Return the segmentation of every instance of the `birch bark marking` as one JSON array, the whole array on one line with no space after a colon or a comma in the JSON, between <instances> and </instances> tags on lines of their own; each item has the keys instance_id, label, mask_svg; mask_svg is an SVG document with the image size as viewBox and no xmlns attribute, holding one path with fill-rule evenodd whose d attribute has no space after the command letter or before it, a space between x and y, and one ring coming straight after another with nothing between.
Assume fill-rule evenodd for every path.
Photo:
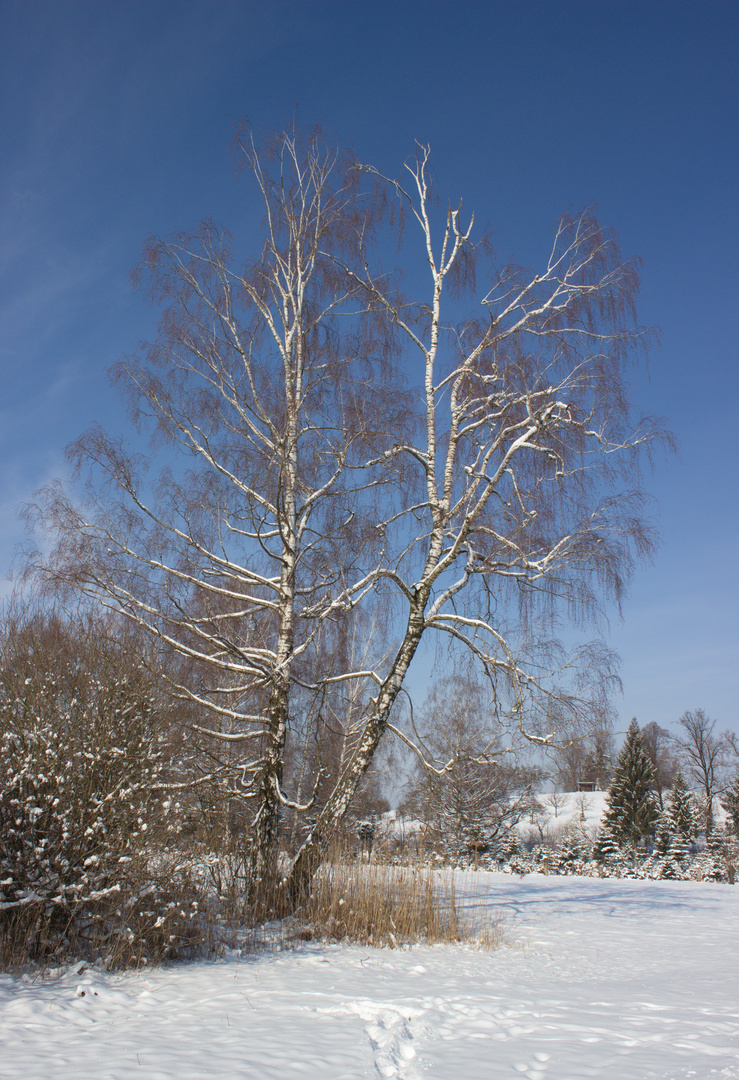
<instances>
[{"instance_id":1,"label":"birch bark marking","mask_svg":"<svg viewBox=\"0 0 739 1080\"><path fill-rule=\"evenodd\" d=\"M370 708L357 746L315 822L310 835L298 852L286 879L287 892L294 904L309 890L312 878L321 864L336 829L349 807L358 787L386 731L389 717L410 665L423 635L423 599L419 599L412 607L403 641L389 672Z\"/></svg>"},{"instance_id":2,"label":"birch bark marking","mask_svg":"<svg viewBox=\"0 0 739 1080\"><path fill-rule=\"evenodd\" d=\"M267 315L267 321L282 359L284 403L286 422L283 445L276 448L284 460L280 463L276 522L281 545L278 603L279 627L268 709L265 756L254 825L251 859L250 890L257 896L261 885L272 877L275 870L281 810L284 753L291 698L291 666L294 644L296 570L298 554L298 523L297 488L300 471L299 448L299 423L303 393L305 314L305 277L311 270L303 265L304 250L301 234L301 206L286 204L283 211L288 232L287 250L280 256L268 186L258 171L260 187L267 211L270 231L269 242L275 257L270 274L270 287L277 306Z\"/></svg>"}]
</instances>

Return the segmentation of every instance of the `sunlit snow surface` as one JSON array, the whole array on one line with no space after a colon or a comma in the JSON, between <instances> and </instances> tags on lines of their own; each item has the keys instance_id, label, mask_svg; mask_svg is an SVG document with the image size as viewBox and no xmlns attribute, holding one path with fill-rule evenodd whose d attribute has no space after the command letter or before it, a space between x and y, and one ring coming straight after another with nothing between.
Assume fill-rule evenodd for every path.
<instances>
[{"instance_id":1,"label":"sunlit snow surface","mask_svg":"<svg viewBox=\"0 0 739 1080\"><path fill-rule=\"evenodd\" d=\"M440 946L394 951L311 945L259 958L193 964L116 976L87 971L40 983L18 983L8 977L0 978L0 1075L25 1080L140 1080L214 1078L356 1080L369 1078L468 1080L612 1078L616 1080L739 1078L739 887L707 883L528 876L525 880L497 873L459 875L464 904L492 904L503 916L510 945L494 952Z\"/></svg>"}]
</instances>

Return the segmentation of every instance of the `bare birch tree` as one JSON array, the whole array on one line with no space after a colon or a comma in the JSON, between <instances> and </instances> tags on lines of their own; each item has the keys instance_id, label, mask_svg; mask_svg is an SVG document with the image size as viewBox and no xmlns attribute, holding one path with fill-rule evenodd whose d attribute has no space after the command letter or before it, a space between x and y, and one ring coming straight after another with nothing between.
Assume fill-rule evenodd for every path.
<instances>
[{"instance_id":1,"label":"bare birch tree","mask_svg":"<svg viewBox=\"0 0 739 1080\"><path fill-rule=\"evenodd\" d=\"M675 741L689 777L700 791L705 810L705 824L706 838L710 837L713 830L714 820L713 806L714 798L725 790L726 780L726 769L729 763L731 737L728 731L720 734L715 731L716 721L709 718L703 709L687 710L677 721L681 730Z\"/></svg>"},{"instance_id":2,"label":"bare birch tree","mask_svg":"<svg viewBox=\"0 0 739 1080\"><path fill-rule=\"evenodd\" d=\"M403 348L407 369L418 387L419 439L397 438L378 463L380 468L396 467L401 460L417 480L417 494L401 510L378 521L377 530L385 541L383 565L377 571L405 609L390 664L374 673L376 690L366 708L363 730L353 754L294 863L288 885L296 895L306 886L374 753L388 729L407 739L392 723L393 708L424 635L435 631L471 654L490 681L500 718L508 717L531 742L550 745L561 725L587 720L602 689L594 675L609 668L606 652L596 646L566 658L544 629L563 616L582 622L594 614L604 594L619 603L634 557L650 550L637 468L639 454L657 434L652 424L631 427L624 377L624 364L647 342L644 331L633 325L633 302L638 283L636 263L622 260L614 238L589 212L560 220L549 256L538 273L508 266L484 283L477 313L455 322L455 292L476 285L472 219L463 224L460 204L435 217L426 147L406 167L407 185L367 170L387 185L419 242L428 284L426 295L414 301L403 298L366 267L361 277L346 269L383 313Z\"/></svg>"},{"instance_id":3,"label":"bare birch tree","mask_svg":"<svg viewBox=\"0 0 739 1080\"><path fill-rule=\"evenodd\" d=\"M303 140L289 131L260 152L247 129L236 143L261 198L265 235L258 258L239 266L228 235L207 221L194 233L149 241L138 277L165 309L158 338L139 359L121 363L113 373L137 423L152 431L168 462L155 482L147 484L146 463L98 427L88 432L68 451L79 472L90 469L86 503L77 506L58 484L43 493L39 517L57 541L52 559L36 564L53 582L70 584L129 617L168 645L182 659L180 679L169 676L172 690L204 710L197 734L231 747L205 779L224 780L226 796L254 799L253 881L261 880L273 864L281 806L291 805L281 786L290 710L316 708L337 673L333 660L301 683L300 670L332 618L348 610L371 585L352 571L378 536L367 524L374 486L390 479L387 473L368 478L361 466L388 446L381 433L402 425L400 387L388 371L388 355L366 319L363 288L346 270L361 258L377 218L351 160L326 146L318 134ZM313 700L295 705L296 692Z\"/></svg>"},{"instance_id":4,"label":"bare birch tree","mask_svg":"<svg viewBox=\"0 0 739 1080\"><path fill-rule=\"evenodd\" d=\"M427 840L457 858L490 851L507 836L511 828L529 812L532 801L532 789L541 779L541 773L522 759L521 750L529 749L507 739L485 684L456 674L436 682L427 697L413 733L424 758L416 757L416 769L408 783L404 811L424 822Z\"/></svg>"},{"instance_id":5,"label":"bare birch tree","mask_svg":"<svg viewBox=\"0 0 739 1080\"><path fill-rule=\"evenodd\" d=\"M226 234L207 222L197 233L150 243L142 269L153 298L166 306L159 336L140 361L121 364L116 375L138 422L152 427L171 463L156 483L146 483L144 463L99 429L86 434L70 452L80 470L91 469L87 501L77 506L58 485L43 494L38 515L56 542L50 560L36 559L36 569L117 609L162 640L190 667L171 689L205 711L204 734L240 748L229 774L235 795L254 798L253 880L261 880L273 864L281 808L291 803L282 786L286 739L295 705L317 717L337 687L351 706L342 767L287 877L293 897L305 890L387 731L414 743L395 715L398 696L423 638L434 633L469 655L489 682L497 719L535 744L551 746L560 730L587 729L613 675L609 652L597 642L566 654L553 633L562 618L586 624L605 597L620 601L635 556L650 550L637 465L656 433L650 425L631 428L623 368L647 337L632 321L637 267L621 259L615 240L589 213L563 218L539 273L509 266L490 274L476 294L475 266L486 254L458 206L439 213L432 197L426 147L406 167L407 185L345 161L313 137L303 144L290 132L277 139L271 156L258 153L247 132L238 143L262 197L266 237L259 258L239 267ZM346 624L367 604L393 610L382 650L357 668L350 655L319 649L331 625ZM409 268L421 258L427 285L418 298L404 298L393 276L378 271L374 239L396 223ZM476 298L475 312L460 320L459 295ZM390 363L397 356L408 384L405 394Z\"/></svg>"}]
</instances>

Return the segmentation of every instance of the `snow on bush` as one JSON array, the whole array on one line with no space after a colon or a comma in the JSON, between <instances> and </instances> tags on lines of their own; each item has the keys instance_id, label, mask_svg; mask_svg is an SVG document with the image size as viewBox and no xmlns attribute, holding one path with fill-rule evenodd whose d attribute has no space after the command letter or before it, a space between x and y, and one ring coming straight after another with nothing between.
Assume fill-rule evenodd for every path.
<instances>
[{"instance_id":1,"label":"snow on bush","mask_svg":"<svg viewBox=\"0 0 739 1080\"><path fill-rule=\"evenodd\" d=\"M61 952L115 956L118 963L176 951L191 939L198 900L179 873L168 881L161 855L153 860L150 838L155 831L161 841L167 818L158 785L168 766L168 711L131 640L110 638L110 627L101 620L68 620L39 613L6 621L2 636L0 662L0 918L3 924L6 960L19 962L19 950L38 959Z\"/></svg>"}]
</instances>

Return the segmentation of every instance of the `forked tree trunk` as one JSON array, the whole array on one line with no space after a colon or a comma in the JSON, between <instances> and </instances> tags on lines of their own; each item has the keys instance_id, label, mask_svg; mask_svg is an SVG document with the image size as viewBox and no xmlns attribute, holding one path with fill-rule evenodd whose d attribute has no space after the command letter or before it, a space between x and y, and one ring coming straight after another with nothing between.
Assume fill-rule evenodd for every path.
<instances>
[{"instance_id":1,"label":"forked tree trunk","mask_svg":"<svg viewBox=\"0 0 739 1080\"><path fill-rule=\"evenodd\" d=\"M422 593L417 593L411 608L405 635L388 675L373 702L372 707L358 744L349 762L337 781L308 838L298 851L286 881L286 890L293 905L299 903L309 892L313 877L323 861L337 830L351 803L361 781L386 730L392 708L401 689L409 666L421 640L424 628L424 614L429 592L428 588Z\"/></svg>"}]
</instances>

